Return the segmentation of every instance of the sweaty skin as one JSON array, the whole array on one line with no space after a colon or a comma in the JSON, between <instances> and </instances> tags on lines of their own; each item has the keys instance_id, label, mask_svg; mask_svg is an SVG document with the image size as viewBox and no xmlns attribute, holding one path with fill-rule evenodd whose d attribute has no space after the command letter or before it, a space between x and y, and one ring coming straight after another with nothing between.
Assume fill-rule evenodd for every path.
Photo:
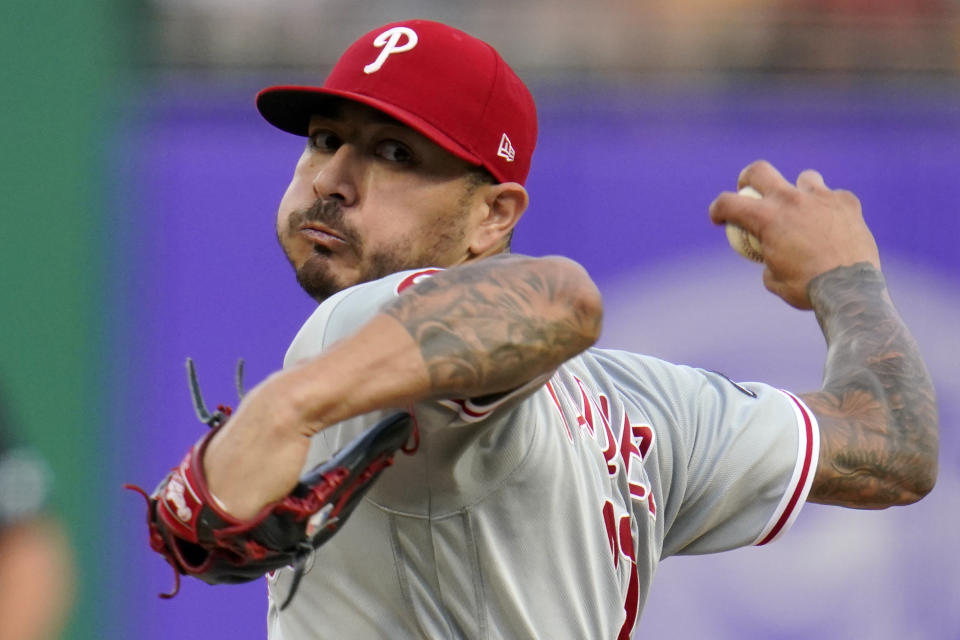
<instances>
[{"instance_id":1,"label":"sweaty skin","mask_svg":"<svg viewBox=\"0 0 960 640\"><path fill-rule=\"evenodd\" d=\"M710 213L714 223L734 222L755 234L763 244L765 286L792 306L814 310L829 347L821 391L801 394L817 417L821 432L820 458L809 501L858 508L880 508L917 501L932 490L937 475L938 419L934 388L914 340L893 305L880 270L879 254L872 236L863 220L859 202L851 192L828 189L819 173L805 170L792 186L769 163L758 161L744 169L737 187L751 185L764 196L760 201L725 192L712 203Z\"/></svg>"}]
</instances>

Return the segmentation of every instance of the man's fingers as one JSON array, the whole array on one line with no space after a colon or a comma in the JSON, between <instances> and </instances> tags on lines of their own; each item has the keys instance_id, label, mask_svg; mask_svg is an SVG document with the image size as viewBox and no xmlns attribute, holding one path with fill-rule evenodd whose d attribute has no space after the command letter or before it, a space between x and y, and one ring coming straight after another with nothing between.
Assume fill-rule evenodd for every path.
<instances>
[{"instance_id":1,"label":"man's fingers","mask_svg":"<svg viewBox=\"0 0 960 640\"><path fill-rule=\"evenodd\" d=\"M800 173L797 179L796 185L801 191L812 192L827 189L822 175L817 170L808 169Z\"/></svg>"},{"instance_id":2,"label":"man's fingers","mask_svg":"<svg viewBox=\"0 0 960 640\"><path fill-rule=\"evenodd\" d=\"M773 165L764 160L757 160L743 169L739 175L737 185L738 190L746 186L751 186L762 195L766 195L778 189L791 186L789 183Z\"/></svg>"},{"instance_id":3,"label":"man's fingers","mask_svg":"<svg viewBox=\"0 0 960 640\"><path fill-rule=\"evenodd\" d=\"M748 186L760 193L763 199L756 199L728 192L723 193L714 200L709 209L711 220L716 224L732 223L745 229L759 238L763 238L763 232L773 216L783 209L777 209L777 196L798 190L809 193L827 190L822 175L814 170L803 171L799 176L795 187L771 164L764 160L757 160L743 169L739 175L737 184L738 190Z\"/></svg>"},{"instance_id":4,"label":"man's fingers","mask_svg":"<svg viewBox=\"0 0 960 640\"><path fill-rule=\"evenodd\" d=\"M761 200L729 192L723 192L709 206L709 215L714 224L734 223L759 237L761 229L769 214L765 203Z\"/></svg>"}]
</instances>

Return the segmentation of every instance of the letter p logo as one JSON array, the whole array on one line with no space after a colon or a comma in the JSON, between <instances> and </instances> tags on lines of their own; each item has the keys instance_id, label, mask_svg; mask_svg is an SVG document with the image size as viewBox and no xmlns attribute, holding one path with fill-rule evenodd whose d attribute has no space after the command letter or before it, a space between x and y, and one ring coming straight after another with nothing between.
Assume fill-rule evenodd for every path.
<instances>
[{"instance_id":1,"label":"letter p logo","mask_svg":"<svg viewBox=\"0 0 960 640\"><path fill-rule=\"evenodd\" d=\"M397 26L389 29L378 35L374 41L374 47L383 48L376 60L364 67L364 73L369 74L374 73L380 69L391 54L405 52L414 48L418 42L418 37L415 31L408 27L402 26ZM400 44L401 39L406 35L406 41Z\"/></svg>"}]
</instances>

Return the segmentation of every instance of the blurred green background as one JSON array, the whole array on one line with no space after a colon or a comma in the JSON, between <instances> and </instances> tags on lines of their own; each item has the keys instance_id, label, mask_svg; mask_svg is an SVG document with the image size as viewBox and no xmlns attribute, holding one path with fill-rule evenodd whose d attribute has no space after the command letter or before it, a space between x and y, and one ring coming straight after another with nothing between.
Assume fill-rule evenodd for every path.
<instances>
[{"instance_id":1,"label":"blurred green background","mask_svg":"<svg viewBox=\"0 0 960 640\"><path fill-rule=\"evenodd\" d=\"M112 98L130 78L131 31L121 3L110 0L67 2L13 0L3 4L0 30L2 93L2 157L3 211L0 225L2 288L0 295L0 379L11 406L9 411L20 432L46 455L57 476L53 498L54 507L68 525L78 566L77 599L66 638L97 638L106 610L100 607L105 574L103 546L109 527L103 507L116 478L110 478L107 418L112 369L104 348L115 328L111 305L115 245L104 241L114 221L109 211L107 163L115 119L121 115Z\"/></svg>"}]
</instances>

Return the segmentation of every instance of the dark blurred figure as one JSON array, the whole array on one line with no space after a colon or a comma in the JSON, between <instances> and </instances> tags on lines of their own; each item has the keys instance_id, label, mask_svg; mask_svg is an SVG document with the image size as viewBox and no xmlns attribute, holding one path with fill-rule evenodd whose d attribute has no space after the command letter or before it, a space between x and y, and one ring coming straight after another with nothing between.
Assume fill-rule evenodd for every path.
<instances>
[{"instance_id":1,"label":"dark blurred figure","mask_svg":"<svg viewBox=\"0 0 960 640\"><path fill-rule=\"evenodd\" d=\"M44 510L52 478L49 468L36 452L15 442L5 409L0 401L0 640L53 640L61 630L72 600L73 576L71 556L65 534L59 522Z\"/></svg>"}]
</instances>

